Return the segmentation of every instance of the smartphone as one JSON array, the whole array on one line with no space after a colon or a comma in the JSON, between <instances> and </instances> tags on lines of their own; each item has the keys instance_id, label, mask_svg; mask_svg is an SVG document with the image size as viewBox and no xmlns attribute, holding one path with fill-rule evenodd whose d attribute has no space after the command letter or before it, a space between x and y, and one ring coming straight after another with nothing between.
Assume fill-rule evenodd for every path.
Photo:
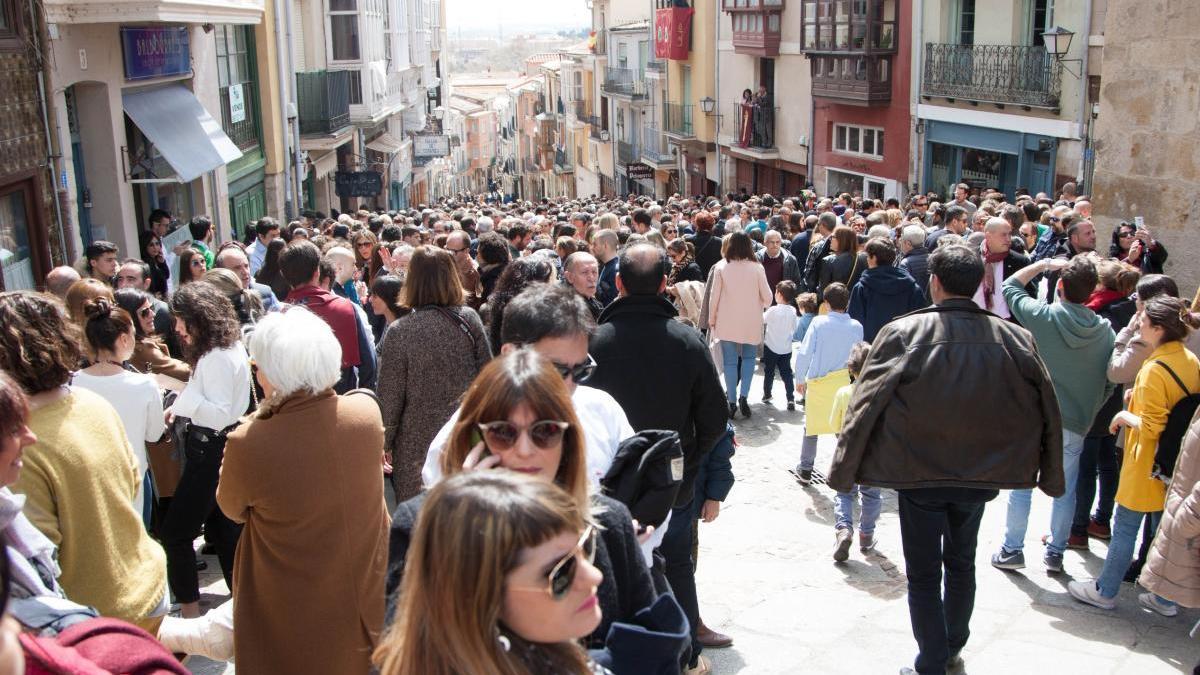
<instances>
[{"instance_id":1,"label":"smartphone","mask_svg":"<svg viewBox=\"0 0 1200 675\"><path fill-rule=\"evenodd\" d=\"M1134 220L1135 228L1139 230L1145 229L1144 220L1143 216L1135 216Z\"/></svg>"}]
</instances>

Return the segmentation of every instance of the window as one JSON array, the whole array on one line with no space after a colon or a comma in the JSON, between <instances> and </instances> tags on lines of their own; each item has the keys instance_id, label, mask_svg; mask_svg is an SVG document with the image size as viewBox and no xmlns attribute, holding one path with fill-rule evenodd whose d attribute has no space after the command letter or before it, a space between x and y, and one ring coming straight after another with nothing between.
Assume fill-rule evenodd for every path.
<instances>
[{"instance_id":1,"label":"window","mask_svg":"<svg viewBox=\"0 0 1200 675\"><path fill-rule=\"evenodd\" d=\"M856 155L874 159L883 159L883 130L876 128L834 124L833 145L833 150L840 153Z\"/></svg>"},{"instance_id":2,"label":"window","mask_svg":"<svg viewBox=\"0 0 1200 675\"><path fill-rule=\"evenodd\" d=\"M260 130L258 124L257 66L254 50L253 26L221 24L216 27L215 40L222 127L231 140L244 152L260 145Z\"/></svg>"},{"instance_id":3,"label":"window","mask_svg":"<svg viewBox=\"0 0 1200 675\"><path fill-rule=\"evenodd\" d=\"M1027 44L1035 46L1044 44L1042 34L1053 26L1054 0L1028 0L1028 13L1027 18L1029 26Z\"/></svg>"},{"instance_id":4,"label":"window","mask_svg":"<svg viewBox=\"0 0 1200 675\"><path fill-rule=\"evenodd\" d=\"M628 53L627 55L628 46L626 42L618 43L618 64L619 68L624 69L628 68Z\"/></svg>"},{"instance_id":5,"label":"window","mask_svg":"<svg viewBox=\"0 0 1200 675\"><path fill-rule=\"evenodd\" d=\"M3 190L5 194L0 195L0 269L3 281L0 288L7 291L24 290L34 290L41 276L33 240L34 226L28 206L34 203L32 186L27 183L15 189L7 186Z\"/></svg>"},{"instance_id":6,"label":"window","mask_svg":"<svg viewBox=\"0 0 1200 675\"><path fill-rule=\"evenodd\" d=\"M18 0L0 0L0 50L18 50L23 48L21 37L22 11Z\"/></svg>"},{"instance_id":7,"label":"window","mask_svg":"<svg viewBox=\"0 0 1200 675\"><path fill-rule=\"evenodd\" d=\"M959 0L958 23L958 44L963 45L974 45L975 11L975 0Z\"/></svg>"},{"instance_id":8,"label":"window","mask_svg":"<svg viewBox=\"0 0 1200 675\"><path fill-rule=\"evenodd\" d=\"M329 0L329 29L332 52L332 61L356 61L361 58L360 47L357 0ZM361 86L359 95L361 99Z\"/></svg>"},{"instance_id":9,"label":"window","mask_svg":"<svg viewBox=\"0 0 1200 675\"><path fill-rule=\"evenodd\" d=\"M897 29L897 11L896 0L806 0L802 5L802 48L806 51L813 51L890 52L896 50L895 40Z\"/></svg>"}]
</instances>

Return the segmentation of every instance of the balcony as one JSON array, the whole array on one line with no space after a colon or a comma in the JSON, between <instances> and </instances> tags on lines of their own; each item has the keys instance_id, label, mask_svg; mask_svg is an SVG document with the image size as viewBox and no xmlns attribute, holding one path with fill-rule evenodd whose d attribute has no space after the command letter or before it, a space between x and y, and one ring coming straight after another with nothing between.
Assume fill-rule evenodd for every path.
<instances>
[{"instance_id":1,"label":"balcony","mask_svg":"<svg viewBox=\"0 0 1200 675\"><path fill-rule=\"evenodd\" d=\"M601 56L606 55L606 38L607 40L606 30L600 29L592 32L589 36L589 46L590 50L593 55Z\"/></svg>"},{"instance_id":2,"label":"balcony","mask_svg":"<svg viewBox=\"0 0 1200 675\"><path fill-rule=\"evenodd\" d=\"M608 142L611 138L608 130L604 127L603 119L599 116L593 115L588 117L586 121L589 126L589 136L593 139L602 142Z\"/></svg>"},{"instance_id":3,"label":"balcony","mask_svg":"<svg viewBox=\"0 0 1200 675\"><path fill-rule=\"evenodd\" d=\"M958 99L1002 105L1010 104L1031 108L1059 109L1060 103L1062 65L1049 55L1043 46L987 45L961 45L926 43L925 62L920 94L925 98L942 97L952 101Z\"/></svg>"},{"instance_id":4,"label":"balcony","mask_svg":"<svg viewBox=\"0 0 1200 675\"><path fill-rule=\"evenodd\" d=\"M658 73L665 73L667 69L667 63L665 60L651 59L645 65L645 69L647 72Z\"/></svg>"},{"instance_id":5,"label":"balcony","mask_svg":"<svg viewBox=\"0 0 1200 675\"><path fill-rule=\"evenodd\" d=\"M572 159L569 154L564 150L560 149L555 151L554 162L554 172L557 174L569 173L574 171L574 164Z\"/></svg>"},{"instance_id":6,"label":"balcony","mask_svg":"<svg viewBox=\"0 0 1200 675\"><path fill-rule=\"evenodd\" d=\"M837 102L868 106L888 103L891 98L891 58L887 56L854 56L810 55L812 74L812 96L822 98L833 99Z\"/></svg>"},{"instance_id":7,"label":"balcony","mask_svg":"<svg viewBox=\"0 0 1200 675\"><path fill-rule=\"evenodd\" d=\"M350 124L350 81L351 71L296 72L296 83L301 135L320 135L335 134Z\"/></svg>"},{"instance_id":8,"label":"balcony","mask_svg":"<svg viewBox=\"0 0 1200 675\"><path fill-rule=\"evenodd\" d=\"M729 119L733 120L734 137L731 146L751 151L755 155L777 154L775 131L779 108L765 108L755 105L744 105L739 102L732 105Z\"/></svg>"},{"instance_id":9,"label":"balcony","mask_svg":"<svg viewBox=\"0 0 1200 675\"><path fill-rule=\"evenodd\" d=\"M693 115L694 106L675 103L667 103L664 112L664 126L666 134L680 138L694 138Z\"/></svg>"},{"instance_id":10,"label":"balcony","mask_svg":"<svg viewBox=\"0 0 1200 675\"><path fill-rule=\"evenodd\" d=\"M572 114L576 120L582 123L587 124L591 115L591 110L587 101L583 100L570 101L570 109Z\"/></svg>"},{"instance_id":11,"label":"balcony","mask_svg":"<svg viewBox=\"0 0 1200 675\"><path fill-rule=\"evenodd\" d=\"M623 165L637 162L640 157L636 144L625 141L617 141L617 154L618 162Z\"/></svg>"},{"instance_id":12,"label":"balcony","mask_svg":"<svg viewBox=\"0 0 1200 675\"><path fill-rule=\"evenodd\" d=\"M735 53L763 57L778 57L781 38L781 16L785 6L785 0L721 0L722 10L730 14L732 23L732 41Z\"/></svg>"},{"instance_id":13,"label":"balcony","mask_svg":"<svg viewBox=\"0 0 1200 675\"><path fill-rule=\"evenodd\" d=\"M633 98L644 98L646 94L645 82L637 71L621 68L605 67L605 77L602 87L603 91L609 94Z\"/></svg>"},{"instance_id":14,"label":"balcony","mask_svg":"<svg viewBox=\"0 0 1200 675\"><path fill-rule=\"evenodd\" d=\"M116 24L164 23L181 24L257 24L263 20L264 0L213 0L205 2L178 2L174 0L119 0L104 2L93 0L47 0L44 4L46 21L50 23L79 24L109 23Z\"/></svg>"},{"instance_id":15,"label":"balcony","mask_svg":"<svg viewBox=\"0 0 1200 675\"><path fill-rule=\"evenodd\" d=\"M643 128L643 141L641 149L641 157L643 161L658 167L669 164L673 164L675 159L671 152L665 138L659 129L647 126Z\"/></svg>"}]
</instances>

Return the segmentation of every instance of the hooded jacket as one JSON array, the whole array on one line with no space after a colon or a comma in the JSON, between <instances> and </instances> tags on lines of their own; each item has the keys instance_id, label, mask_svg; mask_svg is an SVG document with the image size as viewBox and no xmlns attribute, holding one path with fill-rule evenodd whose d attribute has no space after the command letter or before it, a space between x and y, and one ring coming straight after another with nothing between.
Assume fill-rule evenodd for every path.
<instances>
[{"instance_id":1,"label":"hooded jacket","mask_svg":"<svg viewBox=\"0 0 1200 675\"><path fill-rule=\"evenodd\" d=\"M852 290L847 314L862 324L865 340L871 343L882 327L895 318L926 306L924 296L919 286L905 271L890 265L882 265L866 270Z\"/></svg>"},{"instance_id":2,"label":"hooded jacket","mask_svg":"<svg viewBox=\"0 0 1200 675\"><path fill-rule=\"evenodd\" d=\"M1064 301L1049 304L1032 298L1024 287L1010 277L1003 285L1003 294L1013 316L1021 325L1031 332L1051 377L1061 410L1063 428L1081 435L1087 433L1096 414L1115 387L1107 378L1107 366L1114 347L1115 337L1109 323L1083 305Z\"/></svg>"}]
</instances>

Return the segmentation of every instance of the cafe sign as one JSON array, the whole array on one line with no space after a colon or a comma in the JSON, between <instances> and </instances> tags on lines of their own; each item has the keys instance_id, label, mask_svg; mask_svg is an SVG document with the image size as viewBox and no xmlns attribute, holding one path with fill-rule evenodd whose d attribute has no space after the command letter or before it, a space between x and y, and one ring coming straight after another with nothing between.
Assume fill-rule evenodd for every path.
<instances>
[{"instance_id":1,"label":"cafe sign","mask_svg":"<svg viewBox=\"0 0 1200 675\"><path fill-rule=\"evenodd\" d=\"M155 26L151 27L120 27L125 78L130 81L191 74L188 28L183 26Z\"/></svg>"}]
</instances>

